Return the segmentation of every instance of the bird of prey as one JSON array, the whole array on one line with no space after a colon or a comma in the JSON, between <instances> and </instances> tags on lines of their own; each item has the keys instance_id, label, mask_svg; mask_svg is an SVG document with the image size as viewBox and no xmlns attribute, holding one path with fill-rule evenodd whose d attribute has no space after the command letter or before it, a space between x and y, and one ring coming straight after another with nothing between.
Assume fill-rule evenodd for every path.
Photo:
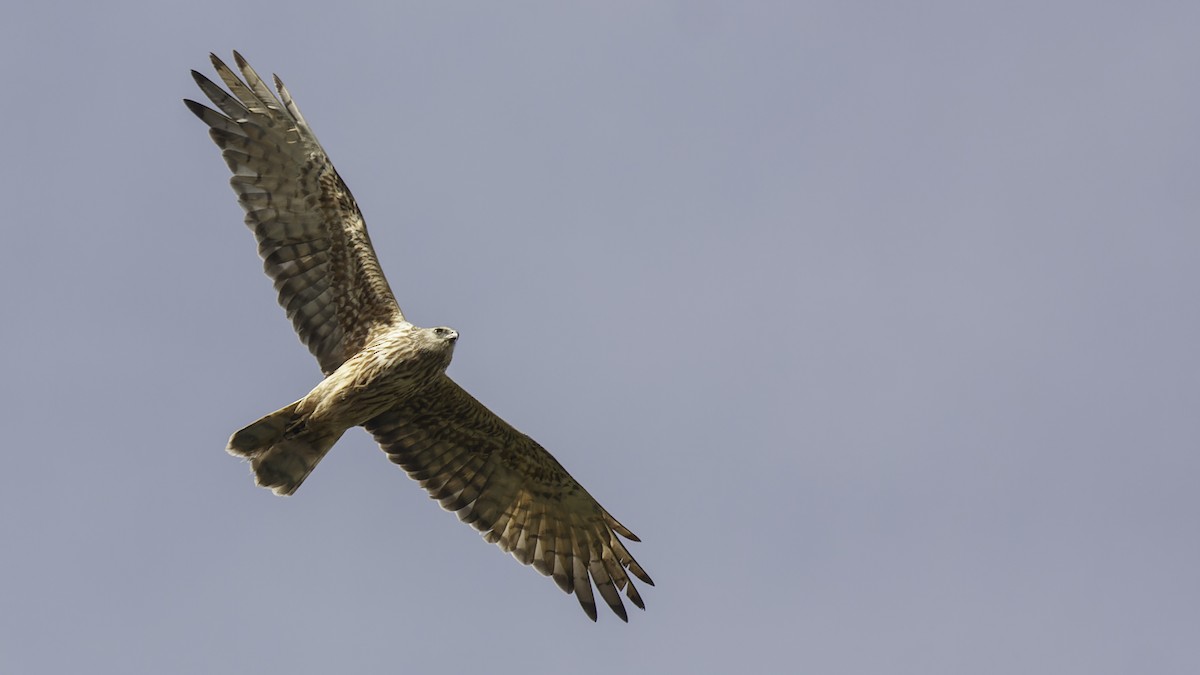
<instances>
[{"instance_id":1,"label":"bird of prey","mask_svg":"<svg viewBox=\"0 0 1200 675\"><path fill-rule=\"evenodd\" d=\"M238 52L233 53L241 78L214 54L210 60L228 92L195 70L192 77L217 110L185 98L185 105L208 126L233 175L230 180L284 310L326 377L305 396L233 434L227 451L249 460L258 484L284 496L292 494L348 428L363 425L388 455L439 502L519 561L554 579L565 592L574 594L593 622L597 617L592 585L621 620L629 620L619 593L644 610L644 604L630 577L654 584L620 539L640 541L595 500L542 446L491 412L446 375L458 334L448 327L419 328L405 318L383 274L357 204L278 76L274 78L278 98Z\"/></svg>"}]
</instances>

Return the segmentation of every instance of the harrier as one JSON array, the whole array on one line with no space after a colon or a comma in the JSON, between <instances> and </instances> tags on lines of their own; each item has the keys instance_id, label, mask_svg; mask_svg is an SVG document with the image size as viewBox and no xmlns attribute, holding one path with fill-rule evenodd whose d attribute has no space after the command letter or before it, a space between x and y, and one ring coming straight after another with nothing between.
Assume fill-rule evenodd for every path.
<instances>
[{"instance_id":1,"label":"harrier","mask_svg":"<svg viewBox=\"0 0 1200 675\"><path fill-rule=\"evenodd\" d=\"M233 53L242 78L213 54L210 59L229 92L194 70L193 79L219 111L185 98L186 107L211 128L210 133L233 174L231 182L284 310L325 376L307 395L233 434L227 451L249 460L258 484L284 496L292 494L349 427L364 426L386 453L439 502L519 561L552 578L564 592L573 593L593 622L598 617L592 587L622 620L628 620L620 592L641 609L645 606L629 575L654 585L618 536L639 541L589 494L542 446L491 412L445 374L459 334L447 327L419 328L406 320L383 274L358 206L278 76L274 78L278 98L237 51Z\"/></svg>"}]
</instances>

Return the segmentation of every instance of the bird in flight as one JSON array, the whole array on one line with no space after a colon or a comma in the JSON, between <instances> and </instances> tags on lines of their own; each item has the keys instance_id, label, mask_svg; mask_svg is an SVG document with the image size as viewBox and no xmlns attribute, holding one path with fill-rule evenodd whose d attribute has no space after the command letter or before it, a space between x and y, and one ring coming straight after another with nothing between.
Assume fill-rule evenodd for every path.
<instances>
[{"instance_id":1,"label":"bird in flight","mask_svg":"<svg viewBox=\"0 0 1200 675\"><path fill-rule=\"evenodd\" d=\"M621 620L628 620L621 593L642 610L645 605L630 576L654 585L619 537L640 541L593 498L542 446L495 415L445 374L459 334L448 327L420 328L407 321L385 279L357 204L278 76L274 78L278 98L238 52L233 53L241 78L214 54L209 56L228 92L195 70L192 77L217 110L185 98L184 104L207 125L233 175L230 181L284 309L299 336L317 360L325 377L307 395L232 434L227 452L249 460L258 484L280 495L292 495L348 428L363 425L387 454L442 505L522 563L553 579L564 592L573 593L592 621L598 617L592 586Z\"/></svg>"}]
</instances>

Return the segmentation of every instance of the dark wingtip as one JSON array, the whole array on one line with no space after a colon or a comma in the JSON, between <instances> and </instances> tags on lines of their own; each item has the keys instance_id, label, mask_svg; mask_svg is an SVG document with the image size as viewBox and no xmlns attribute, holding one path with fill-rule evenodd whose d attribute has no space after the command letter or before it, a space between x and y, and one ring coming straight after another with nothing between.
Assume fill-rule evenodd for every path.
<instances>
[{"instance_id":1,"label":"dark wingtip","mask_svg":"<svg viewBox=\"0 0 1200 675\"><path fill-rule=\"evenodd\" d=\"M626 594L630 601L641 610L645 611L645 607L644 602L632 582L630 581Z\"/></svg>"},{"instance_id":2,"label":"dark wingtip","mask_svg":"<svg viewBox=\"0 0 1200 675\"><path fill-rule=\"evenodd\" d=\"M580 604L587 615L593 622L597 622L598 618L596 604L593 602L589 603L581 599Z\"/></svg>"},{"instance_id":3,"label":"dark wingtip","mask_svg":"<svg viewBox=\"0 0 1200 675\"><path fill-rule=\"evenodd\" d=\"M616 605L610 605L610 606L614 612L623 622L628 623L629 619L626 611L623 605L619 603Z\"/></svg>"},{"instance_id":4,"label":"dark wingtip","mask_svg":"<svg viewBox=\"0 0 1200 675\"><path fill-rule=\"evenodd\" d=\"M552 578L561 590L566 593L572 593L573 587L566 575L559 573L561 574L552 574Z\"/></svg>"},{"instance_id":5,"label":"dark wingtip","mask_svg":"<svg viewBox=\"0 0 1200 675\"><path fill-rule=\"evenodd\" d=\"M203 120L207 107L193 100L184 98L183 102L191 112L199 118Z\"/></svg>"}]
</instances>

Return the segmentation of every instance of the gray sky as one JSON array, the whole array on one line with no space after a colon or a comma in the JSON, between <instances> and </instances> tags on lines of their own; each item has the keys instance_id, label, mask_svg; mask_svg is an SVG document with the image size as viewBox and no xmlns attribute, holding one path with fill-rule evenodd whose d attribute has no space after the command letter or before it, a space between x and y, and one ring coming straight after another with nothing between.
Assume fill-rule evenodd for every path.
<instances>
[{"instance_id":1,"label":"gray sky","mask_svg":"<svg viewBox=\"0 0 1200 675\"><path fill-rule=\"evenodd\" d=\"M1059 673L1200 672L1200 497L1200 305L1200 4L1183 2L665 3L272 3L18 3L0 24L5 244L0 250L5 468L0 474L0 673L468 672ZM477 397L551 450L602 503L644 539L632 550L658 583L626 626L607 614L594 626L571 599L440 510L359 431L350 432L292 499L254 487L248 468L223 452L230 432L307 392L320 373L276 305L216 148L179 99L200 96L187 72L234 48L284 79L363 208L384 267L407 315L420 325L453 325L462 335L450 373Z\"/></svg>"}]
</instances>

